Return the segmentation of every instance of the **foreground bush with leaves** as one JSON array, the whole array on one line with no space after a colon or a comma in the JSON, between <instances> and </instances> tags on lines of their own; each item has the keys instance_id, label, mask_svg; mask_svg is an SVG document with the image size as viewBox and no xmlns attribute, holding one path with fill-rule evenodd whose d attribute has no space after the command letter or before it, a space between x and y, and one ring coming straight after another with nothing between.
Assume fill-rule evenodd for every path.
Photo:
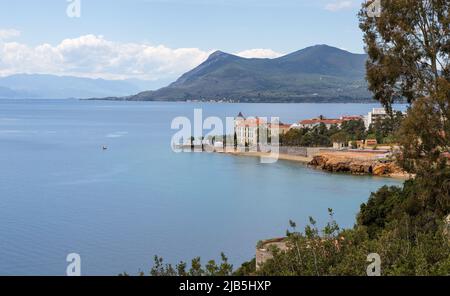
<instances>
[{"instance_id":1,"label":"foreground bush with leaves","mask_svg":"<svg viewBox=\"0 0 450 296\"><path fill-rule=\"evenodd\" d=\"M288 251L283 253L273 249L274 258L265 263L255 274L262 275L286 275L290 276L299 275L324 276L333 275L365 275L368 264L367 257L370 253L378 253L381 258L382 275L450 275L450 238L445 230L447 226L444 221L444 217L435 216L434 212L422 211L415 213L408 213L411 209L411 199L415 199L415 192L410 190L416 186L415 181L408 181L403 189L395 187L384 187L372 195L367 204L362 205L358 218L358 222L353 229L345 230L340 230L333 218L333 214L330 209L330 222L320 232L312 218L302 234L295 231L295 223L290 223L295 232L289 232L287 237Z\"/></svg>"},{"instance_id":2,"label":"foreground bush with leaves","mask_svg":"<svg viewBox=\"0 0 450 296\"><path fill-rule=\"evenodd\" d=\"M154 260L154 264L149 274L152 276L231 276L233 273L233 266L228 263L228 259L222 252L221 257L221 261L218 265L214 260L210 260L205 266L202 265L200 257L194 258L191 262L191 267L189 268L187 262L181 262L175 266L168 264L164 263L164 259L155 255ZM144 276L147 274L144 272L140 272L139 275ZM127 272L120 275L123 276L128 276Z\"/></svg>"},{"instance_id":3,"label":"foreground bush with leaves","mask_svg":"<svg viewBox=\"0 0 450 296\"><path fill-rule=\"evenodd\" d=\"M444 209L448 210L448 204L443 208L438 210L427 202L419 201L425 190L430 192L421 180L406 181L403 187L384 187L372 194L367 203L362 205L356 224L352 229L340 229L334 219L333 210L329 210L330 221L320 231L315 220L312 217L303 232L296 232L296 222L290 222L291 231L287 231L286 243L288 247L287 251L282 252L274 248L270 251L275 255L257 270L255 259L245 263L238 269L233 272L233 266L228 263L228 259L223 253L221 257L222 261L218 264L214 261L210 261L203 267L200 258L193 258L190 269L184 261L175 266L164 263L162 258L156 257L154 266L150 272L151 276L228 276L232 275L247 276L255 275L268 276L325 276L366 275L368 263L367 256L372 253L378 253L381 258L382 275L450 275L450 226L445 221ZM445 168L443 174L449 174L448 168Z\"/></svg>"}]
</instances>

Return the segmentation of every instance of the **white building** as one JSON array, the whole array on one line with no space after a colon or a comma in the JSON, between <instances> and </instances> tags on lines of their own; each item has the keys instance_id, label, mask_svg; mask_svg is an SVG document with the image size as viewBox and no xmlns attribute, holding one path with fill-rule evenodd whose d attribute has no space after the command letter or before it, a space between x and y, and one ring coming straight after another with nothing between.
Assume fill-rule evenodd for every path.
<instances>
[{"instance_id":1,"label":"white building","mask_svg":"<svg viewBox=\"0 0 450 296\"><path fill-rule=\"evenodd\" d=\"M291 124L284 124L278 121L273 121L272 123L268 123L265 119L257 118L259 117L246 118L241 113L235 118L235 122L234 124L237 141L237 145L244 147L244 146L253 147L257 146L258 144L263 145L267 144L270 140L272 145L275 145L274 141L279 141L279 137L287 133L291 128Z\"/></svg>"},{"instance_id":2,"label":"white building","mask_svg":"<svg viewBox=\"0 0 450 296\"><path fill-rule=\"evenodd\" d=\"M369 112L367 116L364 116L364 121L366 129L367 129L379 119L385 119L388 115L388 114L384 108L372 108L374 109L370 112Z\"/></svg>"},{"instance_id":3,"label":"white building","mask_svg":"<svg viewBox=\"0 0 450 296\"><path fill-rule=\"evenodd\" d=\"M237 144L240 146L257 146L259 141L258 134L260 130L267 131L267 123L263 120L257 117L255 118L250 118L246 119L240 112L235 121L235 130L237 138Z\"/></svg>"}]
</instances>

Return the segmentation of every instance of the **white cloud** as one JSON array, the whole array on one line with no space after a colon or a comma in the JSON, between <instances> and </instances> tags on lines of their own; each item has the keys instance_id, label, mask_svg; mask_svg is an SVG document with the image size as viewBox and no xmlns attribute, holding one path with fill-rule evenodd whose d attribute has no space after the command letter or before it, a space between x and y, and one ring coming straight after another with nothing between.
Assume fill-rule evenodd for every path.
<instances>
[{"instance_id":1,"label":"white cloud","mask_svg":"<svg viewBox=\"0 0 450 296\"><path fill-rule=\"evenodd\" d=\"M341 0L330 3L328 3L325 7L326 10L334 12L337 11L350 8L353 6L353 2L349 0Z\"/></svg>"},{"instance_id":2,"label":"white cloud","mask_svg":"<svg viewBox=\"0 0 450 296\"><path fill-rule=\"evenodd\" d=\"M247 50L237 53L236 55L246 58L269 58L271 59L279 57L283 55L270 49L249 49L251 50Z\"/></svg>"},{"instance_id":3,"label":"white cloud","mask_svg":"<svg viewBox=\"0 0 450 296\"><path fill-rule=\"evenodd\" d=\"M76 38L63 40L58 45L44 44L32 46L16 42L9 42L0 40L0 76L4 76L21 73L33 73L76 76L83 77L111 79L121 79L136 78L148 80L174 79L206 60L213 51L207 51L196 48L170 48L163 45L154 46L149 44L139 43L124 43L109 41L102 36L92 35L87 35ZM269 49L254 49L244 51L238 54L245 57L270 58L281 55Z\"/></svg>"},{"instance_id":4,"label":"white cloud","mask_svg":"<svg viewBox=\"0 0 450 296\"><path fill-rule=\"evenodd\" d=\"M16 37L19 37L21 34L21 32L17 30L13 29L0 29L0 40L4 40Z\"/></svg>"},{"instance_id":5,"label":"white cloud","mask_svg":"<svg viewBox=\"0 0 450 296\"><path fill-rule=\"evenodd\" d=\"M198 65L208 57L209 53L196 48L186 48L172 49L162 45L154 46L148 44L130 43L119 43L110 41L101 36L91 35L87 35L72 39L66 39L57 45L43 44L33 47L15 42L0 42L0 76L4 76L19 73L36 73L62 75L73 75L83 77L114 79L136 78L154 80L174 77Z\"/></svg>"}]
</instances>

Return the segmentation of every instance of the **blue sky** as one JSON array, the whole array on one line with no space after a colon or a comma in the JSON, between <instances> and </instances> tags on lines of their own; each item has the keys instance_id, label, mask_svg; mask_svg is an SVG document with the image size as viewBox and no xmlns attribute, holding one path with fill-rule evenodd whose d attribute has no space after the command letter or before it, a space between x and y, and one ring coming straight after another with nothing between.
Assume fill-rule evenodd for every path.
<instances>
[{"instance_id":1,"label":"blue sky","mask_svg":"<svg viewBox=\"0 0 450 296\"><path fill-rule=\"evenodd\" d=\"M20 72L46 72L58 74L112 78L170 79L202 61L212 51L218 49L248 57L274 57L317 44L327 44L358 53L363 53L362 34L358 27L357 13L362 0L81 0L81 18L69 18L66 14L67 0L0 0L0 54L3 45L3 55L11 56L9 60L0 61L0 76ZM44 60L47 65L22 65L35 59ZM17 56L12 58L14 50L22 55L29 55L28 59L19 61ZM136 59L139 48L147 54ZM95 64L95 56L102 58L102 64ZM140 62L148 66L133 69ZM94 59L82 58L90 53ZM135 56L134 60L127 55ZM59 60L52 64L53 59Z\"/></svg>"}]
</instances>

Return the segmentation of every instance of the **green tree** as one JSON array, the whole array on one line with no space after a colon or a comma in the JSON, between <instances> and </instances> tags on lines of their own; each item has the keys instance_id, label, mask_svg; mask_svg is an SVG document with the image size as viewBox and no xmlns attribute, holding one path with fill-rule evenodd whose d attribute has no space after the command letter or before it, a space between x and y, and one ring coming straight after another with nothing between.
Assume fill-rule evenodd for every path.
<instances>
[{"instance_id":1,"label":"green tree","mask_svg":"<svg viewBox=\"0 0 450 296\"><path fill-rule=\"evenodd\" d=\"M181 262L174 267L170 264L165 264L163 258L156 256L154 258L154 263L150 273L151 276L228 276L232 275L233 271L233 267L228 261L228 259L223 252L221 255L221 262L218 266L215 261L211 260L204 266L202 265L200 256L195 258L191 261L191 266L189 270L187 270L187 265L185 262ZM140 277L145 275L143 272L139 272ZM123 276L128 276L127 272L120 275Z\"/></svg>"},{"instance_id":2,"label":"green tree","mask_svg":"<svg viewBox=\"0 0 450 296\"><path fill-rule=\"evenodd\" d=\"M343 122L341 126L341 130L345 132L350 136L350 140L361 140L365 139L366 133L366 128L364 123L363 120L350 120L352 121L347 121Z\"/></svg>"},{"instance_id":3,"label":"green tree","mask_svg":"<svg viewBox=\"0 0 450 296\"><path fill-rule=\"evenodd\" d=\"M348 142L350 138L351 138L347 132L343 131L339 131L331 136L331 141L333 142L337 142L344 143Z\"/></svg>"},{"instance_id":4,"label":"green tree","mask_svg":"<svg viewBox=\"0 0 450 296\"><path fill-rule=\"evenodd\" d=\"M378 118L369 128L368 133L374 138L376 138L379 143L383 143L388 144L399 142L399 138L398 134L401 128L402 123L404 118L403 112L395 112L384 118Z\"/></svg>"},{"instance_id":5,"label":"green tree","mask_svg":"<svg viewBox=\"0 0 450 296\"><path fill-rule=\"evenodd\" d=\"M364 39L369 57L367 64L367 77L369 84L369 88L374 94L375 99L381 102L390 110L395 100L405 98L411 103L421 98L437 97L444 89L448 90L450 38L449 13L450 2L446 0L381 0L381 14L376 17L369 16L366 11L367 6L371 5L373 1L367 1L360 12L360 27L364 33Z\"/></svg>"},{"instance_id":6,"label":"green tree","mask_svg":"<svg viewBox=\"0 0 450 296\"><path fill-rule=\"evenodd\" d=\"M368 16L364 7L372 3L364 4L360 14L360 27L364 33L364 38L369 58L367 64L367 77L369 88L374 94L374 98L378 100L392 113L392 104L399 99L406 99L411 105L400 129L399 138L402 149L401 165L409 172L417 174L417 183L423 186L412 198L421 206L422 214L431 212L439 217L450 212L450 173L443 153L449 151L450 137L450 68L449 64L450 42L450 2L446 0L381 0L382 9L380 17Z\"/></svg>"}]
</instances>

